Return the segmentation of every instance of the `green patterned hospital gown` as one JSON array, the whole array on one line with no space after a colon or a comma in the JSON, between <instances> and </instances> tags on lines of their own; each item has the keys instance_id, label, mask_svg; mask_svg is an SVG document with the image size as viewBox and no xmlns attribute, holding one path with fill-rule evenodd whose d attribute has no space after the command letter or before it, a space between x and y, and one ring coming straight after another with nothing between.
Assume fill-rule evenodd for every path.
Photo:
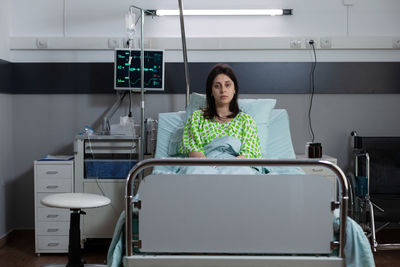
<instances>
[{"instance_id":1,"label":"green patterned hospital gown","mask_svg":"<svg viewBox=\"0 0 400 267\"><path fill-rule=\"evenodd\" d=\"M198 151L205 154L204 147L217 137L229 136L238 138L241 142L241 148L239 154L244 156L247 158L262 158L261 154L260 143L255 122L251 116L243 112L239 112L238 115L229 122L225 123L220 123L213 119L212 120L206 119L203 115L203 111L197 110L192 113L185 126L181 144L179 148L180 153L187 155L192 151Z\"/></svg>"}]
</instances>

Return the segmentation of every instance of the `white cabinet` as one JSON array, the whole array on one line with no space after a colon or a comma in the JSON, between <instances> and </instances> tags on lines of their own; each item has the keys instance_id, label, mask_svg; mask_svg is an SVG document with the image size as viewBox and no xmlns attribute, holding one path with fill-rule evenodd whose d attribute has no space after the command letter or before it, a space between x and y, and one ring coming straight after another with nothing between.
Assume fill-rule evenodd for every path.
<instances>
[{"instance_id":1,"label":"white cabinet","mask_svg":"<svg viewBox=\"0 0 400 267\"><path fill-rule=\"evenodd\" d=\"M59 193L73 192L73 177L74 169L73 160L67 161L34 161L34 179L35 215L35 253L64 253L68 252L69 224L70 218L70 211L66 209L51 208L43 206L40 202L41 199L50 194Z\"/></svg>"},{"instance_id":2,"label":"white cabinet","mask_svg":"<svg viewBox=\"0 0 400 267\"><path fill-rule=\"evenodd\" d=\"M317 175L326 176L333 182L331 183L337 184L337 177L336 176L334 172L327 168L319 165L314 165L316 166L303 166L302 168L306 174L312 174ZM319 160L323 160L328 161L332 163L337 164L337 158L332 157L328 155L323 155L322 158L314 158L312 159ZM296 155L297 160L298 159L310 159L303 154L301 155ZM337 185L335 187L335 196L337 193Z\"/></svg>"},{"instance_id":3,"label":"white cabinet","mask_svg":"<svg viewBox=\"0 0 400 267\"><path fill-rule=\"evenodd\" d=\"M125 189L126 177L130 168L126 169L126 173L122 176L119 172L119 178L110 178L114 175L113 170L116 170L114 163L118 162L137 161L140 148L140 139L127 136L78 135L75 139L74 146L75 169L74 170L74 191L79 192L90 193L107 196L111 201L111 205L103 207L87 210L87 214L82 217L81 236L83 240L90 238L111 238L118 219L125 206ZM91 168L96 172L90 172L88 163L94 163L98 164L95 168Z\"/></svg>"}]
</instances>

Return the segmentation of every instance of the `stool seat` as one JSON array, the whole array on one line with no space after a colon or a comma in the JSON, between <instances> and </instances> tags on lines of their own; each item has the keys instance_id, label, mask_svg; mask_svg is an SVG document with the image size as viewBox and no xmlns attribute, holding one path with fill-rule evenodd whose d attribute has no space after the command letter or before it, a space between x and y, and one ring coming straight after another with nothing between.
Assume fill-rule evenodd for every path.
<instances>
[{"instance_id":1,"label":"stool seat","mask_svg":"<svg viewBox=\"0 0 400 267\"><path fill-rule=\"evenodd\" d=\"M49 207L56 208L66 208L71 210L70 219L69 239L68 252L68 262L66 267L73 267L96 266L100 265L85 265L81 257L80 238L80 215L85 213L81 209L95 208L105 206L110 204L111 202L109 198L100 195L85 193L58 193L56 194L48 195L41 200L41 204ZM51 266L57 266L56 264Z\"/></svg>"},{"instance_id":2,"label":"stool seat","mask_svg":"<svg viewBox=\"0 0 400 267\"><path fill-rule=\"evenodd\" d=\"M45 197L41 200L41 204L50 207L59 208L76 209L80 209L95 208L105 206L110 204L110 199L106 197L100 195L85 193L61 193L49 195Z\"/></svg>"}]
</instances>

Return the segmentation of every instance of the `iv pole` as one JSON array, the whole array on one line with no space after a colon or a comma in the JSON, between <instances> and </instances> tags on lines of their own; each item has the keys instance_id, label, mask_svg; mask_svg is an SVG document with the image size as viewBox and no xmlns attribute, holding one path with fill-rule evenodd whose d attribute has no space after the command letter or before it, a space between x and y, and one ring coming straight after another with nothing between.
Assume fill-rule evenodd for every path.
<instances>
[{"instance_id":1,"label":"iv pole","mask_svg":"<svg viewBox=\"0 0 400 267\"><path fill-rule=\"evenodd\" d=\"M182 0L178 0L180 15L181 36L182 42L183 53L184 67L185 76L186 84L186 103L185 108L187 108L189 104L190 90L190 83L188 65L187 55L186 42L185 29L184 25L183 8Z\"/></svg>"},{"instance_id":2,"label":"iv pole","mask_svg":"<svg viewBox=\"0 0 400 267\"><path fill-rule=\"evenodd\" d=\"M145 118L145 112L144 108L145 104L144 97L144 38L143 34L144 30L144 20L145 10L136 6L132 5L131 4L130 8L135 8L141 11L141 30L140 37L141 59L141 139L140 146L139 161L144 160L145 138L145 129L144 124ZM179 7L180 13L180 19L181 33L183 53L184 65L185 76L186 84L186 108L189 104L190 90L190 81L189 76L187 54L186 41L183 12L183 7L182 0L178 0Z\"/></svg>"},{"instance_id":3,"label":"iv pole","mask_svg":"<svg viewBox=\"0 0 400 267\"><path fill-rule=\"evenodd\" d=\"M141 65L141 105L141 127L140 146L139 161L141 161L144 159L145 139L145 129L144 125L145 117L145 112L144 108L145 104L144 97L144 47L144 38L143 34L144 30L144 20L145 10L136 6L132 5L128 9L135 8L141 11L141 22L140 43L140 47L141 51L140 55ZM131 48L132 40L129 40L129 48Z\"/></svg>"},{"instance_id":4,"label":"iv pole","mask_svg":"<svg viewBox=\"0 0 400 267\"><path fill-rule=\"evenodd\" d=\"M141 143L140 141L141 146L140 150L139 161L143 160L144 158L145 130L144 124L145 118L145 112L144 108L145 104L144 99L144 38L143 34L144 28L144 10L140 8L141 14L141 37L140 41L141 53Z\"/></svg>"}]
</instances>

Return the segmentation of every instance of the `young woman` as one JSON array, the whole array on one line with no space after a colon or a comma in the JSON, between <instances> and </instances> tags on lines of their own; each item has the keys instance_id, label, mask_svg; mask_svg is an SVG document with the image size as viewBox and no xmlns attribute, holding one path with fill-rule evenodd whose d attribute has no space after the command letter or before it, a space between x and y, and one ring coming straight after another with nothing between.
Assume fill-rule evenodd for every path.
<instances>
[{"instance_id":1,"label":"young woman","mask_svg":"<svg viewBox=\"0 0 400 267\"><path fill-rule=\"evenodd\" d=\"M251 116L239 110L238 101L239 85L235 74L230 66L225 64L217 64L211 70L208 76L206 86L206 95L207 107L202 110L197 110L192 113L185 126L182 141L179 150L180 153L185 154L191 157L206 158L207 156L204 150L205 146L218 137L229 136L235 137L241 141L241 149L235 158L261 158L260 143L255 122Z\"/></svg>"}]
</instances>

